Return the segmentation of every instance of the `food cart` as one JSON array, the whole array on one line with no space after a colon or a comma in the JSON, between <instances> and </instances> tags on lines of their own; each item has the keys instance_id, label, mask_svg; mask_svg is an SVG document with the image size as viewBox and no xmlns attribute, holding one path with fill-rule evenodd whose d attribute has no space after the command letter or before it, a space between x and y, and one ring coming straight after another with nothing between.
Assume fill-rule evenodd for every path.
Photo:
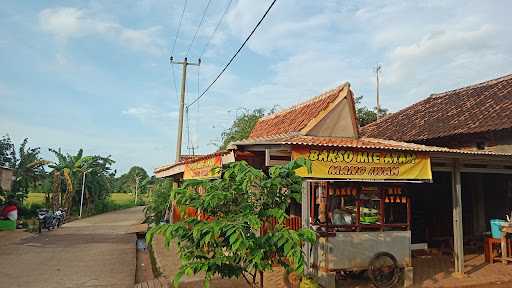
<instances>
[{"instance_id":1,"label":"food cart","mask_svg":"<svg viewBox=\"0 0 512 288\"><path fill-rule=\"evenodd\" d=\"M406 188L415 183L431 181L430 160L426 153L416 152L401 152L354 149L337 150L311 147L299 147L292 151L292 158L304 157L312 161L311 174L303 167L296 172L306 178L303 185L302 218L303 226L312 228L317 234L318 240L314 246L306 245L305 251L309 273L315 273L323 287L334 287L336 275L348 275L367 270L370 278L376 287L394 287L402 278L405 287L412 283L411 240L410 224L411 220L411 202Z\"/></svg>"}]
</instances>

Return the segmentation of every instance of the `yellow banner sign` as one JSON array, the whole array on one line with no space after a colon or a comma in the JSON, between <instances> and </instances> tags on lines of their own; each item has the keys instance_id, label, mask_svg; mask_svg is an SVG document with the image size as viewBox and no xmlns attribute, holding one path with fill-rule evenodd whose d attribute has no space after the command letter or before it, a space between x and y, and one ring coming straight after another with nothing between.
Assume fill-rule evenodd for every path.
<instances>
[{"instance_id":1,"label":"yellow banner sign","mask_svg":"<svg viewBox=\"0 0 512 288\"><path fill-rule=\"evenodd\" d=\"M213 157L202 159L194 162L186 163L184 167L184 179L201 179L216 178L221 176L222 159L223 158L219 155Z\"/></svg>"},{"instance_id":2,"label":"yellow banner sign","mask_svg":"<svg viewBox=\"0 0 512 288\"><path fill-rule=\"evenodd\" d=\"M427 153L410 151L398 152L394 151L347 149L321 149L305 147L298 147L293 149L292 154L292 159L297 159L301 157L311 160L312 164L312 173L308 174L306 168L301 168L296 170L297 175L304 177L321 178L354 179L375 180L419 180L428 181L432 180L432 175L430 162L430 158Z\"/></svg>"}]
</instances>

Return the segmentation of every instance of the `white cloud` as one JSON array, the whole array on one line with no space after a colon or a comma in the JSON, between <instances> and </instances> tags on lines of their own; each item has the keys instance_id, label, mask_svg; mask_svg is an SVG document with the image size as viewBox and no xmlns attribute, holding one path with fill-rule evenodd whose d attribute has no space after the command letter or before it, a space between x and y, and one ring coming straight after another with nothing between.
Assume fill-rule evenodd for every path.
<instances>
[{"instance_id":1,"label":"white cloud","mask_svg":"<svg viewBox=\"0 0 512 288\"><path fill-rule=\"evenodd\" d=\"M176 112L163 111L158 107L149 104L145 104L140 106L135 107L131 107L124 110L121 113L128 116L133 117L144 122L151 120L166 120L175 119L177 114Z\"/></svg>"},{"instance_id":2,"label":"white cloud","mask_svg":"<svg viewBox=\"0 0 512 288\"><path fill-rule=\"evenodd\" d=\"M160 37L161 26L156 26L144 29L140 29L128 28L113 20L101 17L92 11L70 7L59 7L57 8L50 8L42 10L39 14L39 23L42 30L53 35L60 41L64 43L72 39L98 36L119 42L121 45L137 51L143 51L155 55L160 55L164 53L163 43Z\"/></svg>"},{"instance_id":3,"label":"white cloud","mask_svg":"<svg viewBox=\"0 0 512 288\"><path fill-rule=\"evenodd\" d=\"M421 67L423 69L427 68L434 69L457 62L458 58L470 54L477 57L492 49L492 38L495 38L496 29L489 24L464 30L457 27L450 29L433 31L423 37L418 41L409 45L402 45L393 49L389 55L391 65L389 71L390 77L388 77L390 83L397 83L410 75L416 70Z\"/></svg>"}]
</instances>

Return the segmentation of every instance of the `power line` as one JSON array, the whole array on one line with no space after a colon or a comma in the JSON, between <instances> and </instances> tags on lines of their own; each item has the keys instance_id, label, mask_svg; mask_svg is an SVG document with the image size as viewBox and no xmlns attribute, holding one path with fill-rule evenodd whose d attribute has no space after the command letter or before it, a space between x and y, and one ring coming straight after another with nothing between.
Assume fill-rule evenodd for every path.
<instances>
[{"instance_id":1,"label":"power line","mask_svg":"<svg viewBox=\"0 0 512 288\"><path fill-rule=\"evenodd\" d=\"M273 1L267 9L263 16L262 17L245 40L240 47L236 52L231 58L225 66L216 77L201 94L201 95L188 104L187 107L189 107L195 103L202 98L221 76L229 66L243 48L248 41L252 36L256 30L258 28L269 12L274 5L277 0L273 0Z\"/></svg>"},{"instance_id":2,"label":"power line","mask_svg":"<svg viewBox=\"0 0 512 288\"><path fill-rule=\"evenodd\" d=\"M172 48L171 52L171 56L175 55L174 54L175 49L177 40L180 33L181 28L182 24L183 17L186 9L188 0L185 0L184 3L183 9L180 17L176 33L174 42Z\"/></svg>"},{"instance_id":3,"label":"power line","mask_svg":"<svg viewBox=\"0 0 512 288\"><path fill-rule=\"evenodd\" d=\"M170 68L172 72L173 87L174 86L177 103L179 101L178 96L177 86L175 72L174 67L172 64Z\"/></svg>"},{"instance_id":4,"label":"power line","mask_svg":"<svg viewBox=\"0 0 512 288\"><path fill-rule=\"evenodd\" d=\"M216 26L213 31L210 35L201 53L200 54L199 58L202 58L203 55L206 51L213 37L216 33L226 14L230 7L232 3L232 0L229 0L227 5L226 6L224 11L216 25Z\"/></svg>"},{"instance_id":5,"label":"power line","mask_svg":"<svg viewBox=\"0 0 512 288\"><path fill-rule=\"evenodd\" d=\"M190 109L186 108L185 113L186 118L186 122L187 140L187 149L189 155L190 153L191 146L190 137L190 125L189 110Z\"/></svg>"},{"instance_id":6,"label":"power line","mask_svg":"<svg viewBox=\"0 0 512 288\"><path fill-rule=\"evenodd\" d=\"M185 0L181 15L180 16L176 33L174 41L171 52L171 56L173 56L175 49L178 37L179 36L182 24L183 17L186 9L188 0ZM172 78L175 91L175 93L177 101L178 101L178 95L176 78L175 73L174 66L171 65L172 74Z\"/></svg>"},{"instance_id":7,"label":"power line","mask_svg":"<svg viewBox=\"0 0 512 288\"><path fill-rule=\"evenodd\" d=\"M203 14L201 18L201 20L196 30L191 42L190 43L188 47L187 51L185 55L188 56L191 48L197 37L199 31L204 21L206 14L207 11L210 5L211 1L212 0L208 0L207 4L203 12Z\"/></svg>"}]
</instances>

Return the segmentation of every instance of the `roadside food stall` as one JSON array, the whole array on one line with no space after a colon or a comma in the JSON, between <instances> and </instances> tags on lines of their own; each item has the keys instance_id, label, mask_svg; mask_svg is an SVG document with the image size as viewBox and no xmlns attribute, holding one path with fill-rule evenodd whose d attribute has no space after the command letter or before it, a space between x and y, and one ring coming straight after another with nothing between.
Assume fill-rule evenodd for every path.
<instances>
[{"instance_id":1,"label":"roadside food stall","mask_svg":"<svg viewBox=\"0 0 512 288\"><path fill-rule=\"evenodd\" d=\"M298 169L296 173L306 178L303 189L302 214L303 226L310 227L316 231L319 237L318 244L313 247L307 247L305 252L309 261L309 268L318 274L320 281L327 287L333 287L336 273L348 274L368 269L370 278L377 287L388 287L398 282L404 269L408 274L412 273L411 250L411 209L407 186L415 183L430 182L432 178L429 155L423 152L357 149L320 148L312 146L297 146L292 148L292 159L303 157L312 161L312 173L308 174L305 168Z\"/></svg>"}]
</instances>

